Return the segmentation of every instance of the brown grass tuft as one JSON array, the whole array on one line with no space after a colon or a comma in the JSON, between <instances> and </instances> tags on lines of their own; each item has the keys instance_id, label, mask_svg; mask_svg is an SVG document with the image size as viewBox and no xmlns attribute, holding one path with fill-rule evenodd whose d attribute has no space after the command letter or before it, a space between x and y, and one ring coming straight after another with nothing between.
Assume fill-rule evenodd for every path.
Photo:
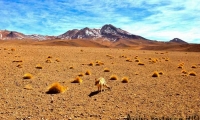
<instances>
[{"instance_id":1,"label":"brown grass tuft","mask_svg":"<svg viewBox=\"0 0 200 120\"><path fill-rule=\"evenodd\" d=\"M24 62L21 60L15 60L12 62Z\"/></svg>"},{"instance_id":2,"label":"brown grass tuft","mask_svg":"<svg viewBox=\"0 0 200 120\"><path fill-rule=\"evenodd\" d=\"M90 62L92 63L87 64L90 66L94 66L94 63Z\"/></svg>"},{"instance_id":3,"label":"brown grass tuft","mask_svg":"<svg viewBox=\"0 0 200 120\"><path fill-rule=\"evenodd\" d=\"M166 58L165 61L169 61L169 58Z\"/></svg>"},{"instance_id":4,"label":"brown grass tuft","mask_svg":"<svg viewBox=\"0 0 200 120\"><path fill-rule=\"evenodd\" d=\"M159 73L156 71L155 71L152 76L153 77L159 77Z\"/></svg>"},{"instance_id":5,"label":"brown grass tuft","mask_svg":"<svg viewBox=\"0 0 200 120\"><path fill-rule=\"evenodd\" d=\"M24 89L31 90L34 88L29 84L28 84L24 86Z\"/></svg>"},{"instance_id":6,"label":"brown grass tuft","mask_svg":"<svg viewBox=\"0 0 200 120\"><path fill-rule=\"evenodd\" d=\"M32 74L28 73L26 73L25 75L24 73L23 79L31 79L32 78Z\"/></svg>"},{"instance_id":7,"label":"brown grass tuft","mask_svg":"<svg viewBox=\"0 0 200 120\"><path fill-rule=\"evenodd\" d=\"M52 58L52 56L48 56L47 58Z\"/></svg>"},{"instance_id":8,"label":"brown grass tuft","mask_svg":"<svg viewBox=\"0 0 200 120\"><path fill-rule=\"evenodd\" d=\"M42 69L42 66L39 64L37 64L35 68L40 69Z\"/></svg>"},{"instance_id":9,"label":"brown grass tuft","mask_svg":"<svg viewBox=\"0 0 200 120\"><path fill-rule=\"evenodd\" d=\"M91 75L91 73L88 69L85 74L86 75Z\"/></svg>"},{"instance_id":10,"label":"brown grass tuft","mask_svg":"<svg viewBox=\"0 0 200 120\"><path fill-rule=\"evenodd\" d=\"M84 73L79 73L78 77L79 76L80 77L84 76Z\"/></svg>"},{"instance_id":11,"label":"brown grass tuft","mask_svg":"<svg viewBox=\"0 0 200 120\"><path fill-rule=\"evenodd\" d=\"M192 76L196 76L197 75L196 72L192 71L188 73L190 74L188 75Z\"/></svg>"},{"instance_id":12,"label":"brown grass tuft","mask_svg":"<svg viewBox=\"0 0 200 120\"><path fill-rule=\"evenodd\" d=\"M82 83L83 80L79 77L76 77L74 81L70 82L73 83L80 83L78 84Z\"/></svg>"},{"instance_id":13,"label":"brown grass tuft","mask_svg":"<svg viewBox=\"0 0 200 120\"><path fill-rule=\"evenodd\" d=\"M54 61L59 62L60 62L60 60L58 58Z\"/></svg>"},{"instance_id":14,"label":"brown grass tuft","mask_svg":"<svg viewBox=\"0 0 200 120\"><path fill-rule=\"evenodd\" d=\"M98 60L96 62L96 66L104 65L104 63Z\"/></svg>"},{"instance_id":15,"label":"brown grass tuft","mask_svg":"<svg viewBox=\"0 0 200 120\"><path fill-rule=\"evenodd\" d=\"M72 66L70 66L69 69L74 69L74 67Z\"/></svg>"},{"instance_id":16,"label":"brown grass tuft","mask_svg":"<svg viewBox=\"0 0 200 120\"><path fill-rule=\"evenodd\" d=\"M51 61L52 60L48 59L44 62L49 63L51 63Z\"/></svg>"},{"instance_id":17,"label":"brown grass tuft","mask_svg":"<svg viewBox=\"0 0 200 120\"><path fill-rule=\"evenodd\" d=\"M106 69L105 67L104 72L110 72L110 71L107 67Z\"/></svg>"},{"instance_id":18,"label":"brown grass tuft","mask_svg":"<svg viewBox=\"0 0 200 120\"><path fill-rule=\"evenodd\" d=\"M15 49L13 48L11 48L11 51L15 51Z\"/></svg>"},{"instance_id":19,"label":"brown grass tuft","mask_svg":"<svg viewBox=\"0 0 200 120\"><path fill-rule=\"evenodd\" d=\"M183 69L183 66L179 66L177 67Z\"/></svg>"},{"instance_id":20,"label":"brown grass tuft","mask_svg":"<svg viewBox=\"0 0 200 120\"><path fill-rule=\"evenodd\" d=\"M122 83L128 83L129 81L128 82L128 77L123 77L122 79Z\"/></svg>"},{"instance_id":21,"label":"brown grass tuft","mask_svg":"<svg viewBox=\"0 0 200 120\"><path fill-rule=\"evenodd\" d=\"M19 64L15 67L22 68L22 64Z\"/></svg>"},{"instance_id":22,"label":"brown grass tuft","mask_svg":"<svg viewBox=\"0 0 200 120\"><path fill-rule=\"evenodd\" d=\"M197 66L196 65L192 65L191 69L192 68L197 68Z\"/></svg>"},{"instance_id":23,"label":"brown grass tuft","mask_svg":"<svg viewBox=\"0 0 200 120\"><path fill-rule=\"evenodd\" d=\"M135 62L140 62L139 59L136 59Z\"/></svg>"},{"instance_id":24,"label":"brown grass tuft","mask_svg":"<svg viewBox=\"0 0 200 120\"><path fill-rule=\"evenodd\" d=\"M139 62L138 65L146 65L143 63Z\"/></svg>"},{"instance_id":25,"label":"brown grass tuft","mask_svg":"<svg viewBox=\"0 0 200 120\"><path fill-rule=\"evenodd\" d=\"M110 78L110 80L117 80L119 78L115 75L111 75Z\"/></svg>"},{"instance_id":26,"label":"brown grass tuft","mask_svg":"<svg viewBox=\"0 0 200 120\"><path fill-rule=\"evenodd\" d=\"M159 75L163 75L164 74L161 70L159 73Z\"/></svg>"},{"instance_id":27,"label":"brown grass tuft","mask_svg":"<svg viewBox=\"0 0 200 120\"><path fill-rule=\"evenodd\" d=\"M187 71L185 70L180 71L184 74L187 74Z\"/></svg>"},{"instance_id":28,"label":"brown grass tuft","mask_svg":"<svg viewBox=\"0 0 200 120\"><path fill-rule=\"evenodd\" d=\"M45 93L50 94L56 94L65 92L67 89L67 87L65 87L61 86L57 81L56 83L54 83L51 85L50 86L48 89L49 90Z\"/></svg>"}]
</instances>

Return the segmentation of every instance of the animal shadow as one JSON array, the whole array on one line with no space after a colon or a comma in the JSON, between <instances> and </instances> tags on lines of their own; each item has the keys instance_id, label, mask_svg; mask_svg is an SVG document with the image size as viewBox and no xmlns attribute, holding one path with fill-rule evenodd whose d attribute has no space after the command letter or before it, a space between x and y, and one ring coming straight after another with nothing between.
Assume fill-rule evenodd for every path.
<instances>
[{"instance_id":1,"label":"animal shadow","mask_svg":"<svg viewBox=\"0 0 200 120\"><path fill-rule=\"evenodd\" d=\"M98 94L100 92L98 91L94 91L92 92L87 96L91 97Z\"/></svg>"}]
</instances>

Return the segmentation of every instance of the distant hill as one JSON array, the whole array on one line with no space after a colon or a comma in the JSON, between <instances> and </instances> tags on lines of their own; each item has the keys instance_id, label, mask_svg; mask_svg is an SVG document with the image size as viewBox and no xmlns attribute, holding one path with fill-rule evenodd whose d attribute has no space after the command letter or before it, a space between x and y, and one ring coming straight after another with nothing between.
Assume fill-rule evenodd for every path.
<instances>
[{"instance_id":1,"label":"distant hill","mask_svg":"<svg viewBox=\"0 0 200 120\"><path fill-rule=\"evenodd\" d=\"M178 38L175 38L169 41L170 42L183 44L188 44L188 43Z\"/></svg>"},{"instance_id":2,"label":"distant hill","mask_svg":"<svg viewBox=\"0 0 200 120\"><path fill-rule=\"evenodd\" d=\"M58 36L59 39L84 39L93 38L91 39L103 38L110 41L115 41L121 39L146 39L142 37L137 35L132 34L126 31L119 28L117 28L114 26L110 24L107 24L105 25L100 29L92 29L87 27L80 30L74 29L75 30L70 30L65 33Z\"/></svg>"}]
</instances>

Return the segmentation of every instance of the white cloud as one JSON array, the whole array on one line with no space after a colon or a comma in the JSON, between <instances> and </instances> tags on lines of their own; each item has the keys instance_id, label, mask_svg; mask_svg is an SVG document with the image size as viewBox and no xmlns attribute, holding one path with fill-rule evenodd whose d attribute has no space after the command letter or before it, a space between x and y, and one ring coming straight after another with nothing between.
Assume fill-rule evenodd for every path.
<instances>
[{"instance_id":1,"label":"white cloud","mask_svg":"<svg viewBox=\"0 0 200 120\"><path fill-rule=\"evenodd\" d=\"M112 24L134 34L140 35L149 39L168 40L178 37L189 42L199 42L200 27L200 22L199 20L200 16L199 11L200 13L200 4L199 0L170 0L166 1L158 0L115 0L83 0L75 1L71 0L65 1L47 1L40 2L32 0L26 1L20 0L17 2L0 1L0 6L4 6L0 8L1 15L0 18L0 29L22 30L18 32L22 32L30 34L36 33L39 34L59 35L71 29L80 29L86 27L99 28L105 24Z\"/></svg>"}]
</instances>

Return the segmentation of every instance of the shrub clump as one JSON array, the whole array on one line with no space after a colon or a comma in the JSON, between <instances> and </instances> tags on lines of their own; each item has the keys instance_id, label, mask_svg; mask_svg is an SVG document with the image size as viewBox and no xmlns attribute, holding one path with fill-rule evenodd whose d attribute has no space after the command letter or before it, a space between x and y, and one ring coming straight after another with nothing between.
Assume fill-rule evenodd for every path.
<instances>
[{"instance_id":1,"label":"shrub clump","mask_svg":"<svg viewBox=\"0 0 200 120\"><path fill-rule=\"evenodd\" d=\"M128 83L129 82L127 77L123 77L122 79L122 83Z\"/></svg>"},{"instance_id":2,"label":"shrub clump","mask_svg":"<svg viewBox=\"0 0 200 120\"><path fill-rule=\"evenodd\" d=\"M25 75L24 73L23 79L31 79L32 78L32 74L28 73L26 73Z\"/></svg>"},{"instance_id":3,"label":"shrub clump","mask_svg":"<svg viewBox=\"0 0 200 120\"><path fill-rule=\"evenodd\" d=\"M110 71L107 67L106 69L105 67L104 72L110 72Z\"/></svg>"},{"instance_id":4,"label":"shrub clump","mask_svg":"<svg viewBox=\"0 0 200 120\"><path fill-rule=\"evenodd\" d=\"M85 74L86 75L91 75L91 73L88 69Z\"/></svg>"},{"instance_id":5,"label":"shrub clump","mask_svg":"<svg viewBox=\"0 0 200 120\"><path fill-rule=\"evenodd\" d=\"M39 64L37 64L35 68L40 69L42 69L42 66Z\"/></svg>"},{"instance_id":6,"label":"shrub clump","mask_svg":"<svg viewBox=\"0 0 200 120\"><path fill-rule=\"evenodd\" d=\"M83 80L79 77L76 77L75 80L74 80L70 83L80 83L78 84L82 83Z\"/></svg>"},{"instance_id":7,"label":"shrub clump","mask_svg":"<svg viewBox=\"0 0 200 120\"><path fill-rule=\"evenodd\" d=\"M111 75L113 76L110 76L110 80L117 80L119 78L115 75Z\"/></svg>"},{"instance_id":8,"label":"shrub clump","mask_svg":"<svg viewBox=\"0 0 200 120\"><path fill-rule=\"evenodd\" d=\"M190 74L188 75L192 76L196 76L197 75L196 72L192 71L188 73Z\"/></svg>"},{"instance_id":9,"label":"shrub clump","mask_svg":"<svg viewBox=\"0 0 200 120\"><path fill-rule=\"evenodd\" d=\"M48 89L49 90L45 93L50 94L56 94L65 92L67 89L67 87L64 87L57 82L55 83L54 83L51 85L50 86Z\"/></svg>"},{"instance_id":10,"label":"shrub clump","mask_svg":"<svg viewBox=\"0 0 200 120\"><path fill-rule=\"evenodd\" d=\"M143 63L139 62L138 65L146 65Z\"/></svg>"},{"instance_id":11,"label":"shrub clump","mask_svg":"<svg viewBox=\"0 0 200 120\"><path fill-rule=\"evenodd\" d=\"M159 73L156 71L155 71L152 76L153 77L159 77Z\"/></svg>"}]
</instances>

